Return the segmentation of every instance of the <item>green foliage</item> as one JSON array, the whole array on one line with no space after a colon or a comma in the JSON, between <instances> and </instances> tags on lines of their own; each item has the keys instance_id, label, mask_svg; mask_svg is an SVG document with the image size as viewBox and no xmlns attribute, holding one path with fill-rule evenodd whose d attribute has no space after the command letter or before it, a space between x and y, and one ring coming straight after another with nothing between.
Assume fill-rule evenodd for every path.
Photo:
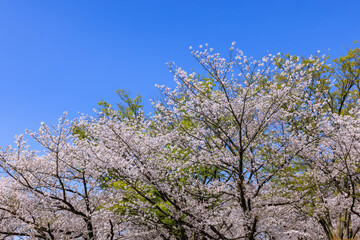
<instances>
[{"instance_id":1,"label":"green foliage","mask_svg":"<svg viewBox=\"0 0 360 240\"><path fill-rule=\"evenodd\" d=\"M142 98L139 94L133 99L128 95L130 94L123 89L121 89L116 91L121 101L121 102L117 104L118 110L118 115L120 119L124 119L125 118L129 119L139 115L143 107L142 102ZM113 106L105 101L101 101L97 104L100 106L100 110L106 115L109 115L109 111L112 107Z\"/></svg>"},{"instance_id":2,"label":"green foliage","mask_svg":"<svg viewBox=\"0 0 360 240\"><path fill-rule=\"evenodd\" d=\"M81 140L88 138L88 135L86 134L86 130L84 126L75 125L74 127L73 125L72 133L73 135L78 137Z\"/></svg>"},{"instance_id":3,"label":"green foliage","mask_svg":"<svg viewBox=\"0 0 360 240\"><path fill-rule=\"evenodd\" d=\"M336 80L335 87L336 90L332 93L331 97L333 101L332 106L334 111L341 115L345 114L349 114L349 111L357 104L356 102L360 97L360 48L348 49L347 55L340 57L334 60L335 65L336 63L335 72L336 70L335 76Z\"/></svg>"},{"instance_id":4,"label":"green foliage","mask_svg":"<svg viewBox=\"0 0 360 240\"><path fill-rule=\"evenodd\" d=\"M121 100L120 103L117 103L118 110L117 111L119 120L124 119L133 119L140 114L143 107L142 102L142 97L138 94L133 100L129 95L129 93L122 89L116 91L117 95L119 96ZM74 124L72 134L77 137L81 140L85 139L89 137L86 132L86 130L84 126ZM98 102L98 106L100 107L100 111L106 116L110 116L110 110L112 109L112 105L107 102L103 100L102 100Z\"/></svg>"}]
</instances>

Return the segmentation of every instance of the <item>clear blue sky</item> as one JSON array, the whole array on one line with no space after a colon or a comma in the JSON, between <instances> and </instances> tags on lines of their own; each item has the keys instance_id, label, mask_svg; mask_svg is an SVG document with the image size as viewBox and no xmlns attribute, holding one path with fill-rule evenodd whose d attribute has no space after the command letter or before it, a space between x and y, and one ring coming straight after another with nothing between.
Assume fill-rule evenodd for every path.
<instances>
[{"instance_id":1,"label":"clear blue sky","mask_svg":"<svg viewBox=\"0 0 360 240\"><path fill-rule=\"evenodd\" d=\"M23 133L25 129L37 130L41 122L55 123L62 112L68 111L71 117L76 117L78 112L90 113L100 99L117 102L115 90L123 88L143 95L145 102L158 94L154 83L172 85L172 77L165 66L165 62L172 61L189 70L197 67L189 51L189 47L207 43L216 50L225 52L233 40L248 55L259 56L268 51L273 53L288 52L299 55L308 55L320 50L335 56L346 52L346 47L353 47L353 41L360 40L360 0L319 1L313 0L285 0L281 1L269 0L225 0L189 1L113 0L82 0L0 0L0 107L1 111L0 128L0 145L4 146L13 143L13 135Z\"/></svg>"}]
</instances>

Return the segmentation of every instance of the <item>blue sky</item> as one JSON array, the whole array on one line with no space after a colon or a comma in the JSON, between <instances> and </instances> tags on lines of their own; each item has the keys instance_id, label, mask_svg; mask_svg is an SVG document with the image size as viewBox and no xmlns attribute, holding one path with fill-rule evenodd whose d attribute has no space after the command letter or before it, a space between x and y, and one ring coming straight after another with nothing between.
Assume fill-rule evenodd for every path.
<instances>
[{"instance_id":1,"label":"blue sky","mask_svg":"<svg viewBox=\"0 0 360 240\"><path fill-rule=\"evenodd\" d=\"M103 99L113 103L117 101L115 90L124 88L134 94L141 93L145 101L159 95L154 83L172 86L172 77L164 65L171 60L189 71L198 68L189 51L189 47L207 43L216 50L225 53L233 40L249 56L260 56L268 51L272 53L283 52L306 56L319 50L335 57L345 53L347 47L352 47L355 40L360 40L360 22L359 17L360 1L340 0L336 1L308 0L259 1L253 0L157 1L65 0L52 1L44 0L1 0L0 5L0 105L1 112L0 125L0 145L5 146L12 143L14 135L24 133L25 129L37 130L41 122L55 123L60 115L66 110L71 118L78 116L78 112L91 114L98 101ZM145 109L150 110L148 103Z\"/></svg>"}]
</instances>

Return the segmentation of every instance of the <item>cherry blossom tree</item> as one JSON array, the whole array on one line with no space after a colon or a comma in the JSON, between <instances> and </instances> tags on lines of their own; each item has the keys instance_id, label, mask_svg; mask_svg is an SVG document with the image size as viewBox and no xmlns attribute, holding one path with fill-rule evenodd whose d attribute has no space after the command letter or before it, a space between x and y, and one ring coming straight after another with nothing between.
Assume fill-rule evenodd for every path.
<instances>
[{"instance_id":1,"label":"cherry blossom tree","mask_svg":"<svg viewBox=\"0 0 360 240\"><path fill-rule=\"evenodd\" d=\"M15 236L36 239L114 239L122 232L120 226L113 213L100 208L102 202L106 196L105 192L100 190L88 167L87 158L84 158L73 143L71 125L64 116L59 122L58 126L49 127L44 124L40 127L39 131L34 133L28 132L46 150L43 154L29 150L22 136L18 137L16 141L16 148L9 147L1 152L0 159L0 164L2 171L0 185L0 235L4 240Z\"/></svg>"},{"instance_id":2,"label":"cherry blossom tree","mask_svg":"<svg viewBox=\"0 0 360 240\"><path fill-rule=\"evenodd\" d=\"M84 141L78 144L95 160L93 169L104 169L99 171L107 189L114 192L113 202L109 201L108 208L118 212L134 225L140 225L150 230L143 235L154 234L164 239L267 239L291 234L297 237L314 237L317 232L305 232L307 225L312 223L308 217L290 206L304 196L300 193L290 201L279 192L275 179L283 170L297 160L300 153L306 150L315 140L295 131L290 119L313 115L324 108L320 103L308 101L308 106L299 110L299 102L303 102L304 92L314 80L313 74L325 63L318 58L306 69L300 58L294 57L288 59L278 67L281 60L280 56L267 55L258 61L243 56L242 52L231 47L228 61L213 52L211 48L200 51L193 51L193 55L206 72L206 78L194 73L188 74L180 68L169 67L174 74L177 87L173 90L161 86L165 101L154 103L155 113L149 117L141 115L120 120L116 112L109 109L105 117L88 121L84 119L79 123L95 141ZM303 219L304 225L284 228L278 225L284 218L277 215L282 211L294 218Z\"/></svg>"},{"instance_id":3,"label":"cherry blossom tree","mask_svg":"<svg viewBox=\"0 0 360 240\"><path fill-rule=\"evenodd\" d=\"M300 202L295 202L294 207L321 225L327 239L354 239L360 229L358 210L359 207L355 199L358 191L358 183L354 180L358 173L358 157L357 153L358 138L357 134L359 130L358 118L359 110L358 106L359 94L359 62L359 49L349 50L347 55L334 60L335 67L326 66L315 74L317 81L311 86L321 95L314 98L310 94L304 98L308 101L322 103L323 107L320 114L312 117L310 121L304 121L307 128L299 128L307 135L316 139L316 144L309 147L299 155L299 161L284 173L282 179L288 188L287 194L290 199L300 191L307 193ZM298 122L294 126L298 128Z\"/></svg>"},{"instance_id":4,"label":"cherry blossom tree","mask_svg":"<svg viewBox=\"0 0 360 240\"><path fill-rule=\"evenodd\" d=\"M346 57L336 60L337 68L326 63L327 58L315 55L308 58L286 55L265 55L259 61L247 57L232 45L226 59L205 46L191 52L201 68L197 73L188 73L170 62L169 69L174 75L176 85L173 89L158 85L163 97L163 101L153 102L154 112L146 115L141 108L141 97L132 100L123 90L118 92L125 104L115 110L107 102L102 102L98 117L83 116L71 123L62 117L57 127L42 126L37 133L30 133L46 150L43 154L29 150L21 137L17 138L17 147L4 149L0 156L0 166L3 172L0 182L0 233L3 238L20 237L38 239L202 239L244 239L248 240L271 239L315 239L354 238L360 230L359 161L359 147L360 131L358 51L352 49Z\"/></svg>"}]
</instances>

